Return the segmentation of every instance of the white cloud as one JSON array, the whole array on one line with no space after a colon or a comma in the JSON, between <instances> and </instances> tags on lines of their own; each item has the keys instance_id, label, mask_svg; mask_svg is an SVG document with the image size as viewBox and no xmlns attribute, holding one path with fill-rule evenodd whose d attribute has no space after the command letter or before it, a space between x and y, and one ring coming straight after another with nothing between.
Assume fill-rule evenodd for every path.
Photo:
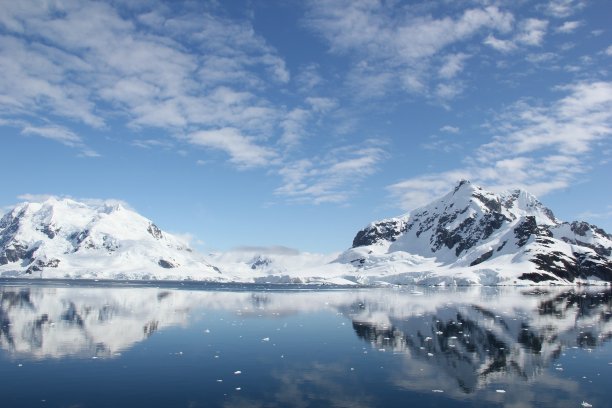
<instances>
[{"instance_id":1,"label":"white cloud","mask_svg":"<svg viewBox=\"0 0 612 408\"><path fill-rule=\"evenodd\" d=\"M379 164L386 154L377 141L367 141L363 146L338 148L331 151L326 156L309 159L305 159L286 164L278 172L283 179L283 185L276 190L275 194L286 198L291 201L317 204L326 203L341 203L347 201L356 191L362 180L376 172Z\"/></svg>"},{"instance_id":2,"label":"white cloud","mask_svg":"<svg viewBox=\"0 0 612 408\"><path fill-rule=\"evenodd\" d=\"M550 63L552 61L559 59L559 55L550 52L546 52L544 53L533 53L529 54L524 58L528 61L534 64Z\"/></svg>"},{"instance_id":3,"label":"white cloud","mask_svg":"<svg viewBox=\"0 0 612 408\"><path fill-rule=\"evenodd\" d=\"M516 36L515 39L516 42L531 46L539 46L542 44L548 25L548 21L531 18L521 21L519 25L519 31Z\"/></svg>"},{"instance_id":4,"label":"white cloud","mask_svg":"<svg viewBox=\"0 0 612 408\"><path fill-rule=\"evenodd\" d=\"M603 211L593 212L595 211L586 211L578 215L579 220L580 219L600 219L598 220L605 219L611 219L612 217L612 206L608 205Z\"/></svg>"},{"instance_id":5,"label":"white cloud","mask_svg":"<svg viewBox=\"0 0 612 408\"><path fill-rule=\"evenodd\" d=\"M570 33L582 25L582 22L578 21L566 21L560 26L554 31L556 31L560 33Z\"/></svg>"},{"instance_id":6,"label":"white cloud","mask_svg":"<svg viewBox=\"0 0 612 408\"><path fill-rule=\"evenodd\" d=\"M84 144L82 138L70 130L64 127L56 125L34 126L24 122L22 123L18 122L14 124L19 124L22 128L20 133L27 136L36 136L55 141L70 147L80 149L80 156L91 157L99 157L99 154L88 147Z\"/></svg>"},{"instance_id":7,"label":"white cloud","mask_svg":"<svg viewBox=\"0 0 612 408\"><path fill-rule=\"evenodd\" d=\"M349 85L360 95L366 97L379 97L391 90L397 91L397 83L401 83L403 91L411 93L427 92L431 78L429 71L432 57L441 54L446 47L469 39L483 32L494 32L506 33L512 29L513 15L494 6L467 9L456 15L435 17L428 15L416 16L394 2L348 1L340 1L312 2L306 24L320 34L329 42L331 53L354 56L357 61L347 78ZM439 76L446 79L456 76L461 71L465 53L456 53L445 58L444 64L438 71Z\"/></svg>"},{"instance_id":8,"label":"white cloud","mask_svg":"<svg viewBox=\"0 0 612 408\"><path fill-rule=\"evenodd\" d=\"M248 253L268 255L281 255L296 256L302 254L298 249L277 245L272 245L270 246L240 246L232 248L226 252Z\"/></svg>"},{"instance_id":9,"label":"white cloud","mask_svg":"<svg viewBox=\"0 0 612 408\"><path fill-rule=\"evenodd\" d=\"M391 194L398 199L403 210L411 210L425 204L447 191L460 179L468 179L496 190L522 188L537 195L543 195L569 186L581 174L586 172L590 165L589 155L594 154L593 148L609 141L612 134L612 82L581 82L557 89L568 94L547 106L540 106L519 102L498 117L489 127L495 134L491 141L478 147L475 152L464 159L465 166L454 170L423 175L403 180L388 187Z\"/></svg>"},{"instance_id":10,"label":"white cloud","mask_svg":"<svg viewBox=\"0 0 612 408\"><path fill-rule=\"evenodd\" d=\"M318 113L324 113L329 111L333 109L337 106L337 102L334 98L320 97L307 97L305 101L311 106L312 110Z\"/></svg>"},{"instance_id":11,"label":"white cloud","mask_svg":"<svg viewBox=\"0 0 612 408\"><path fill-rule=\"evenodd\" d=\"M276 157L276 153L271 149L259 145L251 138L244 135L237 128L221 128L221 129L192 132L188 137L189 142L196 145L219 150L226 152L230 157L230 161L242 168L248 167L269 165Z\"/></svg>"},{"instance_id":12,"label":"white cloud","mask_svg":"<svg viewBox=\"0 0 612 408\"><path fill-rule=\"evenodd\" d=\"M173 144L168 141L164 140L154 139L137 139L132 142L134 146L146 149L155 148L168 148L173 147Z\"/></svg>"},{"instance_id":13,"label":"white cloud","mask_svg":"<svg viewBox=\"0 0 612 408\"><path fill-rule=\"evenodd\" d=\"M119 199L102 199L82 197L75 197L68 195L39 194L38 194L26 193L17 196L16 198L20 201L24 202L41 203L50 199L60 200L65 199L69 199L89 205L94 206L108 206L121 205L127 209L134 210L127 202Z\"/></svg>"},{"instance_id":14,"label":"white cloud","mask_svg":"<svg viewBox=\"0 0 612 408\"><path fill-rule=\"evenodd\" d=\"M452 133L454 134L459 133L460 129L457 127L449 125L446 125L442 127L441 126L440 131L447 133Z\"/></svg>"},{"instance_id":15,"label":"white cloud","mask_svg":"<svg viewBox=\"0 0 612 408\"><path fill-rule=\"evenodd\" d=\"M522 46L541 46L548 27L548 21L533 18L529 18L520 21L518 24L517 30L514 36L508 39L500 39L491 34L483 41L483 43L502 53L507 53L518 50Z\"/></svg>"},{"instance_id":16,"label":"white cloud","mask_svg":"<svg viewBox=\"0 0 612 408\"><path fill-rule=\"evenodd\" d=\"M35 194L25 193L17 196L17 199L21 201L30 202L34 202L38 203L43 202L51 198L57 198L57 196L49 194Z\"/></svg>"},{"instance_id":17,"label":"white cloud","mask_svg":"<svg viewBox=\"0 0 612 408\"><path fill-rule=\"evenodd\" d=\"M305 93L309 93L311 91L316 87L322 84L324 81L322 77L319 72L319 65L314 63L310 63L300 68L298 73L295 78L296 83L297 83L300 90Z\"/></svg>"},{"instance_id":18,"label":"white cloud","mask_svg":"<svg viewBox=\"0 0 612 408\"><path fill-rule=\"evenodd\" d=\"M0 25L4 33L0 39L0 117L36 116L40 122L58 122L59 117L67 128L76 122L99 128L108 126L109 119L124 118L129 126L163 128L171 134L192 133L198 129L233 128L245 134L269 134L278 124L286 109L267 100L259 90L263 87L289 83L290 76L283 59L254 31L250 22L214 16L203 6L184 13L153 3L145 3L131 11L142 14L130 17L130 13L119 13L117 4L88 1L67 1L36 4L25 2L0 2ZM78 143L70 133L46 130L36 135L55 139L67 145ZM229 156L240 165L254 161L242 154ZM152 144L136 140L135 145Z\"/></svg>"},{"instance_id":19,"label":"white cloud","mask_svg":"<svg viewBox=\"0 0 612 408\"><path fill-rule=\"evenodd\" d=\"M499 39L492 35L490 35L482 42L487 45L488 45L494 49L501 52L506 53L514 50L517 48L516 44L512 41Z\"/></svg>"},{"instance_id":20,"label":"white cloud","mask_svg":"<svg viewBox=\"0 0 612 408\"><path fill-rule=\"evenodd\" d=\"M435 91L435 95L442 100L449 100L454 98L463 92L463 87L461 83L455 82L457 83L442 83L438 84Z\"/></svg>"},{"instance_id":21,"label":"white cloud","mask_svg":"<svg viewBox=\"0 0 612 408\"><path fill-rule=\"evenodd\" d=\"M468 55L463 53L458 53L447 55L444 59L444 64L440 68L438 72L439 76L446 79L450 79L455 77L459 73L463 70L464 66L464 62L468 57Z\"/></svg>"},{"instance_id":22,"label":"white cloud","mask_svg":"<svg viewBox=\"0 0 612 408\"><path fill-rule=\"evenodd\" d=\"M285 118L280 125L283 130L283 132L280 143L288 147L295 147L305 135L305 125L311 115L310 111L300 108L295 108L287 114Z\"/></svg>"},{"instance_id":23,"label":"white cloud","mask_svg":"<svg viewBox=\"0 0 612 408\"><path fill-rule=\"evenodd\" d=\"M82 144L82 139L74 133L68 129L59 126L55 126L37 127L28 126L22 129L21 133L25 135L36 135L45 138L57 141L68 146L73 147L78 146Z\"/></svg>"},{"instance_id":24,"label":"white cloud","mask_svg":"<svg viewBox=\"0 0 612 408\"><path fill-rule=\"evenodd\" d=\"M545 7L545 11L549 14L555 17L560 18L567 17L573 14L581 9L585 6L585 1L581 0L551 0Z\"/></svg>"},{"instance_id":25,"label":"white cloud","mask_svg":"<svg viewBox=\"0 0 612 408\"><path fill-rule=\"evenodd\" d=\"M607 47L605 51L604 51L606 55L611 56L612 56L612 45L611 45Z\"/></svg>"}]
</instances>

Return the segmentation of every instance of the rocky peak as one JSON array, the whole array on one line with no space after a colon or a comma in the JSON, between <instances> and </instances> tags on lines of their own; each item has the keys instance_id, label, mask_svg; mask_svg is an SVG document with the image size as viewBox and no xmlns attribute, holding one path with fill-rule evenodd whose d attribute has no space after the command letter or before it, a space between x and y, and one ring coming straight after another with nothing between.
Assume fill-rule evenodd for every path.
<instances>
[{"instance_id":1,"label":"rocky peak","mask_svg":"<svg viewBox=\"0 0 612 408\"><path fill-rule=\"evenodd\" d=\"M218 274L199 254L193 253L181 239L163 231L151 221L117 201L98 201L78 202L73 199L52 197L41 202L19 204L0 219L0 276L19 276L23 274L35 274L46 277L55 268L60 277L67 276L58 272L62 268L70 273L80 274L84 270L98 270L107 274L121 274L120 270L137 271L145 275L157 269L177 270L188 264L191 271L205 274L211 272Z\"/></svg>"},{"instance_id":2,"label":"rocky peak","mask_svg":"<svg viewBox=\"0 0 612 408\"><path fill-rule=\"evenodd\" d=\"M404 232L405 232L409 217L407 216L387 219L372 223L358 232L353 241L352 246L353 248L363 246L371 245L378 242L385 241L393 242Z\"/></svg>"}]
</instances>

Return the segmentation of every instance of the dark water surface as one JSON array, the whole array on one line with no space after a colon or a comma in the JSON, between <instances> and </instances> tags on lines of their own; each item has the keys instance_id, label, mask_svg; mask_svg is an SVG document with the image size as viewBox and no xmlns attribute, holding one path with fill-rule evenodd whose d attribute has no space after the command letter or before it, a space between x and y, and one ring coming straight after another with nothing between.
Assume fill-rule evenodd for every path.
<instances>
[{"instance_id":1,"label":"dark water surface","mask_svg":"<svg viewBox=\"0 0 612 408\"><path fill-rule=\"evenodd\" d=\"M551 407L612 407L612 294L609 288L435 288L298 290L209 286L205 290L172 288L90 285L3 283L0 287L0 407L341 407L468 406Z\"/></svg>"}]
</instances>

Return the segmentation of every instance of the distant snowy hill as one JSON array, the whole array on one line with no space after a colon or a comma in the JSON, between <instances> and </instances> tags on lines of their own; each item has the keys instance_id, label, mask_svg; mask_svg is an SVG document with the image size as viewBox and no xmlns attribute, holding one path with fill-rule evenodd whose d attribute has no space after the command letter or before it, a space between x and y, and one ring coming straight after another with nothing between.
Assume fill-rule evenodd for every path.
<instances>
[{"instance_id":1,"label":"distant snowy hill","mask_svg":"<svg viewBox=\"0 0 612 408\"><path fill-rule=\"evenodd\" d=\"M65 198L50 198L40 203L21 203L4 215L0 221L0 277L80 278L99 279L165 279L224 280L221 272L192 250L180 239L159 229L154 223L117 202L84 203Z\"/></svg>"},{"instance_id":2,"label":"distant snowy hill","mask_svg":"<svg viewBox=\"0 0 612 408\"><path fill-rule=\"evenodd\" d=\"M351 265L356 269L355 280L365 282L380 280L396 283L444 284L505 284L550 283L568 284L581 282L612 281L612 236L596 226L583 222L563 222L533 196L526 192L518 190L497 194L485 190L467 181L461 181L450 193L426 206L416 210L407 215L375 222L358 232L353 241L353 246L338 258L338 263Z\"/></svg>"},{"instance_id":3,"label":"distant snowy hill","mask_svg":"<svg viewBox=\"0 0 612 408\"><path fill-rule=\"evenodd\" d=\"M229 251L210 254L207 257L224 272L232 273L237 280L258 283L321 283L326 282L331 283L331 276L326 277L316 272L322 266L334 261L337 257L338 253L326 255L299 251L294 249L282 247L245 247Z\"/></svg>"}]
</instances>

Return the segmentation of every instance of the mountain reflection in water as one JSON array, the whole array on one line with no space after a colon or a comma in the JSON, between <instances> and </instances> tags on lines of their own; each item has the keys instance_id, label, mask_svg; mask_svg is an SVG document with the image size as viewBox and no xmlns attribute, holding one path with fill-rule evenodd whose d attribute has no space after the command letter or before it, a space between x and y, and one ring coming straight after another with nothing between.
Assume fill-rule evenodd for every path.
<instances>
[{"instance_id":1,"label":"mountain reflection in water","mask_svg":"<svg viewBox=\"0 0 612 408\"><path fill-rule=\"evenodd\" d=\"M198 325L199 336L210 322L202 323L203 315L232 316L234 326L248 327L243 334L253 333L259 343L271 340L258 332L254 319L266 318L267 329L279 321L299 327L309 324L313 331L303 330L293 336L289 333L272 345L289 350L322 341L321 347L332 347L330 343L344 341L347 354L328 357L356 367L355 355L382 354L386 356L359 368L374 371L373 365L394 364L394 371L385 381L397 389L425 392L443 388L448 396L471 395L493 384L528 383L542 375L550 376L561 372L550 370L567 349L596 350L612 337L612 291L608 288L426 288L301 291L261 290L256 291L182 290L159 288L80 287L66 286L0 286L0 358L0 367L6 361L59 361L65 358L119 360L140 344L145 345L159 333L172 330L185 331ZM311 362L314 372L321 363L303 356L292 366L283 366L283 375L279 366L270 367L269 375L282 382ZM329 323L320 322L321 332L307 316L339 316L338 332L331 333ZM260 401L268 401L267 397L258 396Z\"/></svg>"}]
</instances>

